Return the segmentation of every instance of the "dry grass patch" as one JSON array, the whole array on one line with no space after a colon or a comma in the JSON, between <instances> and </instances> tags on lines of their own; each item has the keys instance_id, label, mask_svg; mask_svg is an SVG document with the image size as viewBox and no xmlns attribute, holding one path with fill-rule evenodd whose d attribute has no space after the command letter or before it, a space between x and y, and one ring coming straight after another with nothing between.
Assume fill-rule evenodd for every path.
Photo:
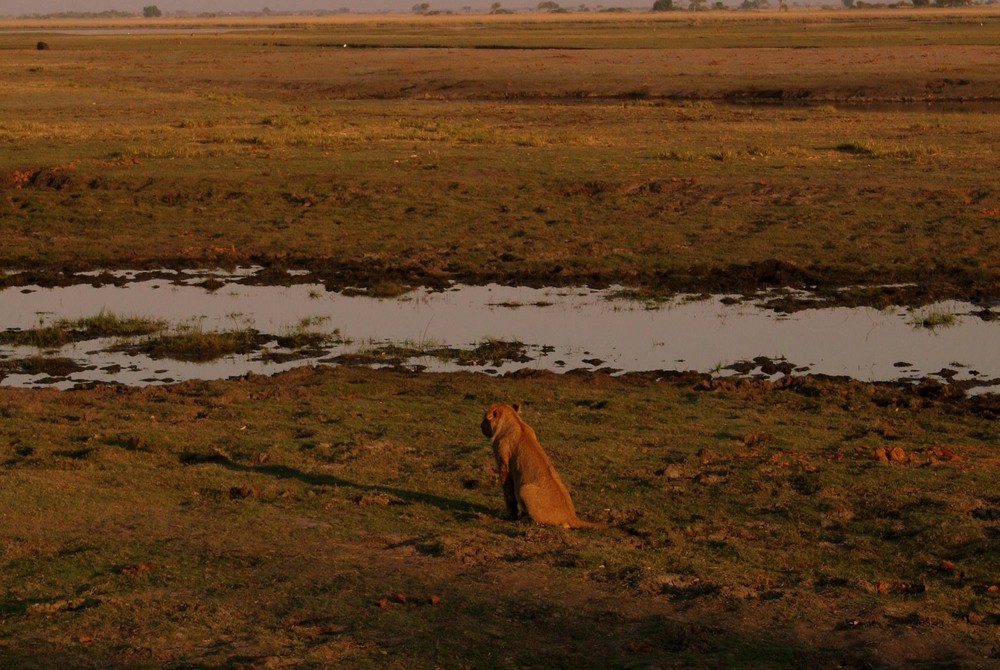
<instances>
[{"instance_id":1,"label":"dry grass patch","mask_svg":"<svg viewBox=\"0 0 1000 670\"><path fill-rule=\"evenodd\" d=\"M1 135L11 140L0 162L0 182L20 185L0 198L6 233L0 256L2 267L198 266L261 263L324 271L331 286L347 287L501 279L539 283L621 283L673 290L761 288L774 264L794 269L792 282L823 286L916 282L937 295L980 296L995 293L1000 246L982 214L1000 206L990 175L996 172L996 99L1000 73L989 38L997 23L984 14L905 13L852 14L797 13L798 23L774 16L618 17L488 19L408 17L379 22L357 18L274 32L218 35L64 36L49 53L17 48L22 35L0 34L4 82L14 94L3 99ZM377 38L431 48L342 48L345 42ZM893 39L871 45L872 26ZM472 48L500 44L559 48ZM928 73L927 62L953 63Z\"/></svg>"},{"instance_id":2,"label":"dry grass patch","mask_svg":"<svg viewBox=\"0 0 1000 670\"><path fill-rule=\"evenodd\" d=\"M554 667L679 663L684 666L799 667L805 655L822 667L861 663L891 667L934 659L973 664L990 658L1000 614L990 542L997 529L995 402L950 397L945 386L898 391L887 386L800 379L781 385L749 382L546 374L494 380L480 375L419 375L358 369L318 369L262 378L139 389L101 388L66 393L1 389L5 516L2 616L7 657L29 664L64 657L80 668L134 662L136 653L169 665L284 662L404 667L518 665L541 658ZM582 515L611 523L607 530L568 531L505 521L490 452L477 427L486 403L517 397L566 482Z\"/></svg>"}]
</instances>

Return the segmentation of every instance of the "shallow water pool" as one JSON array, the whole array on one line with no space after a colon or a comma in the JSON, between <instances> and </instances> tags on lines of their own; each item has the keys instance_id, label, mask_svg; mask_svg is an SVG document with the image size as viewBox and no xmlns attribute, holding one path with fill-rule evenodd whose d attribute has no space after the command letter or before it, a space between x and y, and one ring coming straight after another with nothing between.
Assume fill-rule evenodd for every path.
<instances>
[{"instance_id":1,"label":"shallow water pool","mask_svg":"<svg viewBox=\"0 0 1000 670\"><path fill-rule=\"evenodd\" d=\"M862 380L881 381L939 376L944 379L978 380L986 390L1000 377L1000 323L973 315L980 309L968 303L946 302L919 309L817 308L788 314L772 311L752 301L733 301L724 295L695 300L683 296L657 305L615 298L616 290L474 286L457 286L445 291L418 289L399 298L385 299L328 292L322 285L258 286L241 284L240 277L230 277L212 291L190 281L142 280L119 286L19 287L0 291L0 330L27 329L62 319L74 320L106 312L167 320L170 324L196 324L205 331L251 328L273 336L288 334L306 318L322 330L339 332L338 342L294 359L276 362L262 351L202 363L191 363L111 351L111 342L95 339L44 352L25 347L0 346L0 363L38 355L71 359L84 369L61 376L1 372L0 384L21 386L52 385L63 389L94 380L139 385L183 380L224 378L249 373L271 374L297 366L321 364L344 354L401 344L413 352L444 348L470 349L487 340L518 341L526 345L527 360L469 366L436 356L412 356L405 363L431 371L474 370L495 374L526 368L562 371L579 368L615 371L690 370L720 374L760 374L764 359L782 362L783 373L842 375ZM919 325L935 315L950 315L947 326L932 329ZM273 354L277 345L264 347Z\"/></svg>"}]
</instances>

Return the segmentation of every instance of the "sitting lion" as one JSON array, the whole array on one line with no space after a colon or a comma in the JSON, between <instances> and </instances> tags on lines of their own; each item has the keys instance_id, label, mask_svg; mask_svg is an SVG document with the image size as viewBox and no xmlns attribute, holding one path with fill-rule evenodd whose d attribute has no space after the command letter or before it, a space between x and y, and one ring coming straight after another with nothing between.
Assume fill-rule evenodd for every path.
<instances>
[{"instance_id":1,"label":"sitting lion","mask_svg":"<svg viewBox=\"0 0 1000 670\"><path fill-rule=\"evenodd\" d=\"M519 519L521 507L535 523L555 525L571 528L598 526L577 518L569 493L537 439L533 429L519 417L520 405L491 404L486 411L481 426L484 436L492 438L493 451L496 459L503 488L507 511L511 519Z\"/></svg>"}]
</instances>

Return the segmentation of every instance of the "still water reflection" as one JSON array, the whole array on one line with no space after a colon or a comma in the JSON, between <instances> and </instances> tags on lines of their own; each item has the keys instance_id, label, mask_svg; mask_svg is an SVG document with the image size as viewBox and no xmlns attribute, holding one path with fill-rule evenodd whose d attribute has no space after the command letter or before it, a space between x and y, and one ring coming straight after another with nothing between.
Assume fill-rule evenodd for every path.
<instances>
[{"instance_id":1,"label":"still water reflection","mask_svg":"<svg viewBox=\"0 0 1000 670\"><path fill-rule=\"evenodd\" d=\"M975 317L970 303L948 302L921 309L828 308L783 314L746 302L730 304L720 296L702 300L677 299L654 307L640 302L614 299L607 290L460 285L442 293L419 289L397 299L353 297L326 291L322 285L249 286L232 279L215 290L162 280L135 281L120 287L81 285L58 288L21 287L0 291L0 330L26 329L58 320L91 317L103 310L117 315L161 318L175 325L197 322L204 331L250 327L275 336L285 335L305 318L321 323L320 330L338 331L342 341L307 357L279 363L264 359L259 351L200 365L107 351L110 342L94 341L74 344L44 355L70 358L87 368L59 379L38 375L5 373L0 384L26 386L43 384L66 388L88 381L114 381L137 385L191 379L223 378L252 372L270 374L297 366L321 363L337 355L398 343L416 349L432 347L472 348L488 339L517 340L527 345L530 361L472 367L428 357L416 357L407 362L439 371L462 369L501 373L522 368L561 370L609 368L618 371L681 370L734 374L727 366L761 357L786 361L797 371L848 376L863 380L892 380L937 375L962 380L994 380L1000 377L1000 323ZM24 347L0 346L0 363L40 353ZM930 315L955 314L952 324L932 330L916 325Z\"/></svg>"}]
</instances>

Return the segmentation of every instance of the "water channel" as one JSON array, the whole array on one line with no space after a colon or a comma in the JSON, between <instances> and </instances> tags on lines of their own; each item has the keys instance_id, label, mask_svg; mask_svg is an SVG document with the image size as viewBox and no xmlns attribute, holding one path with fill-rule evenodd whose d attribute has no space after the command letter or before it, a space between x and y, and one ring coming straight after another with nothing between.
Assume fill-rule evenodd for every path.
<instances>
[{"instance_id":1,"label":"water channel","mask_svg":"<svg viewBox=\"0 0 1000 670\"><path fill-rule=\"evenodd\" d=\"M101 312L165 320L170 324L195 324L206 332L250 328L277 337L291 332L305 320L322 331L339 334L320 349L281 358L271 355L281 348L273 341L252 354L227 356L207 363L186 362L115 350L113 340L90 340L43 352L33 347L0 345L0 385L69 388L87 382L116 382L135 386L193 379L219 379L251 373L272 374L298 366L334 363L337 357L397 345L408 349L405 365L431 371L469 370L497 375L523 368L562 371L579 369L611 371L692 370L720 375L827 374L873 381L918 380L931 375L943 381L973 381L973 392L1000 392L1000 321L980 318L981 309L968 303L948 302L917 309L817 308L784 314L750 301L734 301L723 296L695 299L683 296L656 304L614 298L614 290L459 285L445 291L415 290L399 298L386 299L329 292L320 284L298 283L287 286L243 285L241 276L222 276L206 289L204 273L134 281L119 286L80 284L58 288L19 287L0 290L0 331L26 330L58 321L91 317ZM519 360L483 361L471 366L446 357L419 354L435 348L471 349L490 340L523 342L525 355ZM37 356L72 359L79 369L63 375L21 372L9 362ZM766 359L783 363L781 372L768 371ZM921 325L943 320L938 328Z\"/></svg>"}]
</instances>

